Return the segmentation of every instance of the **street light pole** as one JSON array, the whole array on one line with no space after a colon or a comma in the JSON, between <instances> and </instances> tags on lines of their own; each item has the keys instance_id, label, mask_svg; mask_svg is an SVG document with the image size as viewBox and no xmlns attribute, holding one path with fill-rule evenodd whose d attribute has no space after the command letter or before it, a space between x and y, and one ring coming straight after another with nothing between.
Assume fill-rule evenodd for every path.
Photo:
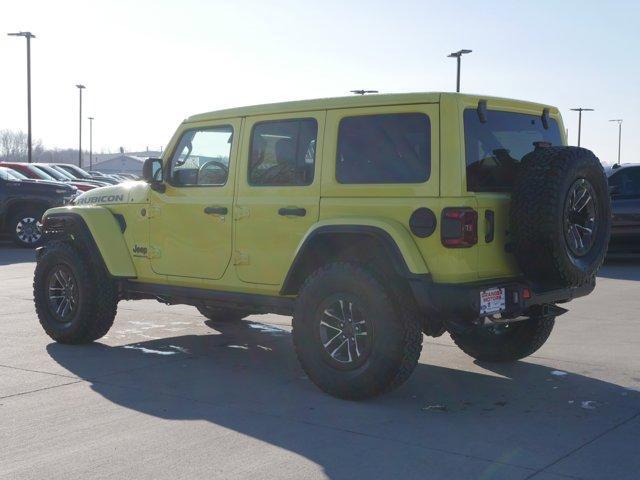
<instances>
[{"instance_id":1,"label":"street light pole","mask_svg":"<svg viewBox=\"0 0 640 480\"><path fill-rule=\"evenodd\" d=\"M9 33L8 36L22 36L26 38L27 44L27 95L28 117L28 136L27 140L28 158L28 163L32 163L32 138L31 115L31 84L30 51L30 42L31 38L35 38L35 35L30 32L19 32L15 33Z\"/></svg>"},{"instance_id":2,"label":"street light pole","mask_svg":"<svg viewBox=\"0 0 640 480\"><path fill-rule=\"evenodd\" d=\"M94 118L95 117L88 117L88 118L90 121L90 164L90 170L92 170L92 125Z\"/></svg>"},{"instance_id":3,"label":"street light pole","mask_svg":"<svg viewBox=\"0 0 640 480\"><path fill-rule=\"evenodd\" d=\"M76 86L79 90L79 151L78 166L82 169L82 90L86 88L83 84L77 84Z\"/></svg>"},{"instance_id":4,"label":"street light pole","mask_svg":"<svg viewBox=\"0 0 640 480\"><path fill-rule=\"evenodd\" d=\"M621 127L623 120L624 119L613 119L608 121L612 122L616 122L618 125L618 153L617 164L620 165L621 159Z\"/></svg>"},{"instance_id":5,"label":"street light pole","mask_svg":"<svg viewBox=\"0 0 640 480\"><path fill-rule=\"evenodd\" d=\"M461 61L461 56L464 54L468 54L472 52L472 50L467 49L463 49L456 52L453 52L448 55L448 58L456 58L457 60L457 75L456 88L456 92L460 92L460 83Z\"/></svg>"},{"instance_id":6,"label":"street light pole","mask_svg":"<svg viewBox=\"0 0 640 480\"><path fill-rule=\"evenodd\" d=\"M585 111L595 111L593 110L595 109L578 107L579 108L572 108L571 111L575 111L579 112L579 116L578 135L578 141L577 146L579 147L581 144L581 124L582 112Z\"/></svg>"}]
</instances>

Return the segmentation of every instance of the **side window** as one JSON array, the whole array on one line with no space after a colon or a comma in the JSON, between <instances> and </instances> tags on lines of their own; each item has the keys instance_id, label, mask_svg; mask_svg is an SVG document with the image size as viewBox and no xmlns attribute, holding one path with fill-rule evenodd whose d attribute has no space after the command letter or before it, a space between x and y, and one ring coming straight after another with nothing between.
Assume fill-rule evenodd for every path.
<instances>
[{"instance_id":1,"label":"side window","mask_svg":"<svg viewBox=\"0 0 640 480\"><path fill-rule=\"evenodd\" d=\"M182 135L171 159L168 172L170 183L175 186L222 186L226 184L228 177L233 131L232 126L219 126L190 130Z\"/></svg>"},{"instance_id":2,"label":"side window","mask_svg":"<svg viewBox=\"0 0 640 480\"><path fill-rule=\"evenodd\" d=\"M429 117L420 113L409 113L407 114L383 114L342 118L339 127L336 166L336 180L344 184L393 183L423 183L430 177L431 131Z\"/></svg>"},{"instance_id":3,"label":"side window","mask_svg":"<svg viewBox=\"0 0 640 480\"><path fill-rule=\"evenodd\" d=\"M297 186L310 185L314 180L315 153L317 134L317 123L315 119L293 119L289 120L268 121L257 123L253 128L251 139L250 155L248 170L248 183L253 186Z\"/></svg>"}]
</instances>

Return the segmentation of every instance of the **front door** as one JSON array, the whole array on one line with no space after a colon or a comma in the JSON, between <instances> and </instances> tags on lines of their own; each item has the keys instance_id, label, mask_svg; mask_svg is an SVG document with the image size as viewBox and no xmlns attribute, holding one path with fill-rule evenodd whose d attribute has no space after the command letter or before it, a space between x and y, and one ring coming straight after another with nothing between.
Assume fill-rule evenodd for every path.
<instances>
[{"instance_id":1,"label":"front door","mask_svg":"<svg viewBox=\"0 0 640 480\"><path fill-rule=\"evenodd\" d=\"M299 112L287 115L272 115L246 118L243 132L241 165L238 175L238 189L235 212L235 252L234 261L239 278L244 282L261 284L280 285L284 280L297 246L311 225L317 222L319 216L321 140L324 127L325 111L317 112Z\"/></svg>"},{"instance_id":2,"label":"front door","mask_svg":"<svg viewBox=\"0 0 640 480\"><path fill-rule=\"evenodd\" d=\"M231 217L233 202L236 155L241 120L234 120L194 127L185 127L169 159L164 166L165 192L151 191L149 214L150 218L150 251L151 265L155 273L172 276L208 279L218 279L222 277L230 261L232 250L232 224Z\"/></svg>"}]
</instances>

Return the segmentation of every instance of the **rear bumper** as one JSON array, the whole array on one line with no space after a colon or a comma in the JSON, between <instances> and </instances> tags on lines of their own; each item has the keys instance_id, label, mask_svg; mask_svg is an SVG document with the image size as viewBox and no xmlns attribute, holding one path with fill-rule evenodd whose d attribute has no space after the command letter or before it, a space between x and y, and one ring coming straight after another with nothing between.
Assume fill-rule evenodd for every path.
<instances>
[{"instance_id":1,"label":"rear bumper","mask_svg":"<svg viewBox=\"0 0 640 480\"><path fill-rule=\"evenodd\" d=\"M592 292L595 287L595 282L578 287L554 289L543 289L524 281L501 281L500 280L469 284L442 284L417 281L411 282L411 288L421 311L425 314L435 316L442 319L453 319L464 322L473 322L486 315L480 315L480 291L491 288L504 288L506 295L505 309L500 314L500 318L509 319L537 314L545 314L550 306L560 303L565 303L575 298L587 295ZM526 288L531 293L528 299L523 294Z\"/></svg>"}]
</instances>

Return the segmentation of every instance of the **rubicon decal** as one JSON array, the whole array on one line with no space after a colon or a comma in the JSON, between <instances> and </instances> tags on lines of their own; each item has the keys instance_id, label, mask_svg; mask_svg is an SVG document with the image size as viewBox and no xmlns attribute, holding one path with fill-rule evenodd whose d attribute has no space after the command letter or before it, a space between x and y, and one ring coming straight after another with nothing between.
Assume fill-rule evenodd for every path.
<instances>
[{"instance_id":1,"label":"rubicon decal","mask_svg":"<svg viewBox=\"0 0 640 480\"><path fill-rule=\"evenodd\" d=\"M77 199L76 204L87 204L110 203L115 203L124 202L124 194L117 194L115 195L109 195L95 196L85 197Z\"/></svg>"}]
</instances>

